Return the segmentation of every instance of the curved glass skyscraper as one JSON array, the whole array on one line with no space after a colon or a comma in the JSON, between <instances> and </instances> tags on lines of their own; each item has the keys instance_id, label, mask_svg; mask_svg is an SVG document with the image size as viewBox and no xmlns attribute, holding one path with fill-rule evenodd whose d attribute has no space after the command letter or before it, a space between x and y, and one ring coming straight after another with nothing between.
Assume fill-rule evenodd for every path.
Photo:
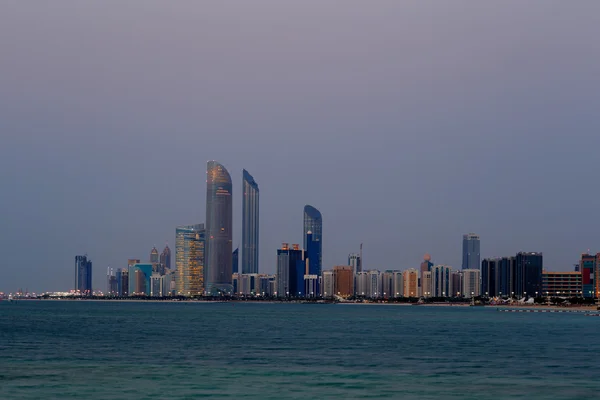
<instances>
[{"instance_id":1,"label":"curved glass skyscraper","mask_svg":"<svg viewBox=\"0 0 600 400\"><path fill-rule=\"evenodd\" d=\"M242 266L241 270L243 274L258 273L259 253L259 190L258 185L252 176L244 169L243 172L243 197L242 230Z\"/></svg>"},{"instance_id":2,"label":"curved glass skyscraper","mask_svg":"<svg viewBox=\"0 0 600 400\"><path fill-rule=\"evenodd\" d=\"M230 175L224 166L215 161L208 161L207 166L207 188L206 211L206 279L205 284L206 292L210 294L221 293L232 293L233 289L232 280L232 183Z\"/></svg>"},{"instance_id":3,"label":"curved glass skyscraper","mask_svg":"<svg viewBox=\"0 0 600 400\"><path fill-rule=\"evenodd\" d=\"M310 275L311 274L321 275L322 267L322 215L316 208L310 205L306 205L304 208L304 227L303 232L304 244L304 248L309 254L317 254L317 258L316 262L309 262Z\"/></svg>"}]
</instances>

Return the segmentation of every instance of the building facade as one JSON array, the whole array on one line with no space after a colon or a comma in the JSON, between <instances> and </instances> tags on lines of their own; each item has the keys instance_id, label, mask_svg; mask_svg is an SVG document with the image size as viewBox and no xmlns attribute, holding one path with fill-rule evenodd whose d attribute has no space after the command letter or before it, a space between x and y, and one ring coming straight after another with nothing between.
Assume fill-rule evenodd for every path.
<instances>
[{"instance_id":1,"label":"building facade","mask_svg":"<svg viewBox=\"0 0 600 400\"><path fill-rule=\"evenodd\" d=\"M309 204L304 207L304 216L303 231L304 249L308 250L310 248L316 255L317 260L315 262L315 266L311 269L310 273L315 274L320 276L322 271L322 241L323 223L322 216L319 210ZM309 231L311 235L310 238L311 243L309 243Z\"/></svg>"},{"instance_id":2,"label":"building facade","mask_svg":"<svg viewBox=\"0 0 600 400\"><path fill-rule=\"evenodd\" d=\"M463 235L463 248L462 269L479 269L481 264L480 251L480 236L473 233Z\"/></svg>"},{"instance_id":3,"label":"building facade","mask_svg":"<svg viewBox=\"0 0 600 400\"><path fill-rule=\"evenodd\" d=\"M129 277L128 287L130 296L144 296L142 295L150 296L152 288L151 283L151 279L153 272L153 265L150 263L139 263L132 266L128 267L128 279Z\"/></svg>"},{"instance_id":4,"label":"building facade","mask_svg":"<svg viewBox=\"0 0 600 400\"><path fill-rule=\"evenodd\" d=\"M409 269L404 271L403 272L404 293L404 297L417 297L420 295L418 290L419 272L415 269Z\"/></svg>"},{"instance_id":5,"label":"building facade","mask_svg":"<svg viewBox=\"0 0 600 400\"><path fill-rule=\"evenodd\" d=\"M591 298L599 297L600 293L600 253L593 255L583 253L581 257L579 265L579 271L581 272L582 280L582 286L581 290L584 297Z\"/></svg>"},{"instance_id":6,"label":"building facade","mask_svg":"<svg viewBox=\"0 0 600 400\"><path fill-rule=\"evenodd\" d=\"M362 271L362 267L361 258L360 254L352 253L348 255L348 265L352 266L355 275Z\"/></svg>"},{"instance_id":7,"label":"building facade","mask_svg":"<svg viewBox=\"0 0 600 400\"><path fill-rule=\"evenodd\" d=\"M515 265L514 292L517 297L535 296L542 292L543 253L539 252L519 252L516 257Z\"/></svg>"},{"instance_id":8,"label":"building facade","mask_svg":"<svg viewBox=\"0 0 600 400\"><path fill-rule=\"evenodd\" d=\"M233 293L232 276L232 183L230 175L224 166L215 161L208 161L207 167L206 227L206 243L205 250L206 254L205 291L210 295L223 294Z\"/></svg>"},{"instance_id":9,"label":"building facade","mask_svg":"<svg viewBox=\"0 0 600 400\"><path fill-rule=\"evenodd\" d=\"M333 297L334 291L334 275L332 270L327 270L322 272L321 293L322 298L329 298Z\"/></svg>"},{"instance_id":10,"label":"building facade","mask_svg":"<svg viewBox=\"0 0 600 400\"><path fill-rule=\"evenodd\" d=\"M559 272L547 271L543 271L542 276L542 292L540 296L577 297L583 296L582 279L582 273L578 271Z\"/></svg>"},{"instance_id":11,"label":"building facade","mask_svg":"<svg viewBox=\"0 0 600 400\"><path fill-rule=\"evenodd\" d=\"M160 256L160 264L166 269L170 270L171 268L171 251L168 245L166 245L162 252Z\"/></svg>"},{"instance_id":12,"label":"building facade","mask_svg":"<svg viewBox=\"0 0 600 400\"><path fill-rule=\"evenodd\" d=\"M234 274L239 272L239 248L237 248L233 251L232 256L232 273Z\"/></svg>"},{"instance_id":13,"label":"building facade","mask_svg":"<svg viewBox=\"0 0 600 400\"><path fill-rule=\"evenodd\" d=\"M293 244L291 248L287 243L283 243L282 248L277 250L277 297L304 297L304 276L306 273L306 264L304 260L304 252L300 249L298 244Z\"/></svg>"},{"instance_id":14,"label":"building facade","mask_svg":"<svg viewBox=\"0 0 600 400\"><path fill-rule=\"evenodd\" d=\"M252 176L244 169L243 174L242 221L242 274L257 274L259 271L259 189L258 185Z\"/></svg>"},{"instance_id":15,"label":"building facade","mask_svg":"<svg viewBox=\"0 0 600 400\"><path fill-rule=\"evenodd\" d=\"M350 266L336 266L333 268L334 294L340 297L345 298L352 296L354 292L354 281L353 268Z\"/></svg>"},{"instance_id":16,"label":"building facade","mask_svg":"<svg viewBox=\"0 0 600 400\"><path fill-rule=\"evenodd\" d=\"M432 297L446 297L453 296L454 292L452 276L452 268L448 266L444 265L438 265L431 268L431 275Z\"/></svg>"},{"instance_id":17,"label":"building facade","mask_svg":"<svg viewBox=\"0 0 600 400\"><path fill-rule=\"evenodd\" d=\"M462 291L463 297L477 297L481 295L480 270L478 269L463 269L462 272Z\"/></svg>"},{"instance_id":18,"label":"building facade","mask_svg":"<svg viewBox=\"0 0 600 400\"><path fill-rule=\"evenodd\" d=\"M431 271L425 271L420 274L422 274L421 279L421 296L427 298L432 296L432 291L431 280L432 275Z\"/></svg>"},{"instance_id":19,"label":"building facade","mask_svg":"<svg viewBox=\"0 0 600 400\"><path fill-rule=\"evenodd\" d=\"M182 296L196 296L204 294L205 270L205 240L206 234L203 223L194 225L180 226L176 228L176 261L175 259L177 273L176 278L176 294Z\"/></svg>"},{"instance_id":20,"label":"building facade","mask_svg":"<svg viewBox=\"0 0 600 400\"><path fill-rule=\"evenodd\" d=\"M92 283L92 261L87 258L87 254L82 256L75 256L75 291L85 296L90 296L93 294Z\"/></svg>"}]
</instances>

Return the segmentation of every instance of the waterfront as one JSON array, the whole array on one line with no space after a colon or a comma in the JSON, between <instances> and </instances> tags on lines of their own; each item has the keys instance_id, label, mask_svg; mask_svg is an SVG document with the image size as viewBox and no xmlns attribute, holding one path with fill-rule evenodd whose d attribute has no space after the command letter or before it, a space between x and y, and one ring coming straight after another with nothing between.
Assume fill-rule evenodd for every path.
<instances>
[{"instance_id":1,"label":"waterfront","mask_svg":"<svg viewBox=\"0 0 600 400\"><path fill-rule=\"evenodd\" d=\"M329 305L168 302L164 303L62 301L23 301L14 303L0 302L0 398L23 399L84 397L90 399L170 398L183 399L202 397L279 399L312 398L492 399L515 398L593 399L600 390L600 382L596 381L597 356L600 352L600 332L597 318L584 318L579 314L529 313L503 313L484 307L368 307Z\"/></svg>"}]
</instances>

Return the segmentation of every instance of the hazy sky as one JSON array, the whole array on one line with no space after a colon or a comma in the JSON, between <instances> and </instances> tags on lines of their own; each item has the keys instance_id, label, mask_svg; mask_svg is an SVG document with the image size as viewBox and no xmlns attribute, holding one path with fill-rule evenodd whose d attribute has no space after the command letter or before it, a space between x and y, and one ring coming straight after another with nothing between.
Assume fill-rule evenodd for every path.
<instances>
[{"instance_id":1,"label":"hazy sky","mask_svg":"<svg viewBox=\"0 0 600 400\"><path fill-rule=\"evenodd\" d=\"M550 270L570 270L584 250L600 251L600 187L598 183L600 136L600 1L398 1L303 0L299 1L77 1L32 2L3 0L0 9L0 291L72 289L75 255L87 253L94 262L94 288L105 290L106 267L125 267L127 258L148 259L152 246L174 245L176 225L205 222L205 161L215 158L232 173L234 188L234 247L241 244L241 168L247 168L261 187L260 272L273 273L280 242L302 243L302 213L305 203L320 208L324 219L324 268L347 263L347 255L364 243L365 269L416 268L427 251L436 262L460 268L462 234L471 231L482 235L482 257L512 255L521 250L544 252L544 265Z\"/></svg>"}]
</instances>

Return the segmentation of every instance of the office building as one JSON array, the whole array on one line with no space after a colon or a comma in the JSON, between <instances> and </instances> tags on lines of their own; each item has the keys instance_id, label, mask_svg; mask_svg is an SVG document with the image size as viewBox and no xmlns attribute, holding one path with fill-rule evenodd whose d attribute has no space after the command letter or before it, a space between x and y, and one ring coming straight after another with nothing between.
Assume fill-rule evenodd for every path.
<instances>
[{"instance_id":1,"label":"office building","mask_svg":"<svg viewBox=\"0 0 600 400\"><path fill-rule=\"evenodd\" d=\"M404 297L419 297L419 289L418 285L419 277L419 271L413 268L403 271L404 295Z\"/></svg>"},{"instance_id":2,"label":"office building","mask_svg":"<svg viewBox=\"0 0 600 400\"><path fill-rule=\"evenodd\" d=\"M589 298L594 298L599 296L600 292L600 253L595 255L587 254L582 254L580 259L579 268L582 278L582 286L581 290L584 297Z\"/></svg>"},{"instance_id":3,"label":"office building","mask_svg":"<svg viewBox=\"0 0 600 400\"><path fill-rule=\"evenodd\" d=\"M322 272L321 292L322 298L329 298L333 297L334 291L334 274L332 270L326 270Z\"/></svg>"},{"instance_id":4,"label":"office building","mask_svg":"<svg viewBox=\"0 0 600 400\"><path fill-rule=\"evenodd\" d=\"M176 294L182 296L196 296L204 294L205 264L205 240L206 234L203 223L194 225L180 226L176 228L176 259L175 263L177 272L176 279Z\"/></svg>"},{"instance_id":5,"label":"office building","mask_svg":"<svg viewBox=\"0 0 600 400\"><path fill-rule=\"evenodd\" d=\"M242 216L242 274L255 274L259 272L259 189L258 185L252 176L244 169L243 172L243 183Z\"/></svg>"},{"instance_id":6,"label":"office building","mask_svg":"<svg viewBox=\"0 0 600 400\"><path fill-rule=\"evenodd\" d=\"M239 274L238 279L238 294L244 296L253 296L257 294L259 290L259 274Z\"/></svg>"},{"instance_id":7,"label":"office building","mask_svg":"<svg viewBox=\"0 0 600 400\"><path fill-rule=\"evenodd\" d=\"M543 257L542 253L536 252L519 252L516 257L515 270L515 287L514 294L519 298L530 296L534 296L538 293L542 293L542 283Z\"/></svg>"},{"instance_id":8,"label":"office building","mask_svg":"<svg viewBox=\"0 0 600 400\"><path fill-rule=\"evenodd\" d=\"M334 295L344 298L352 296L354 292L354 281L353 268L350 266L335 266L333 269Z\"/></svg>"},{"instance_id":9,"label":"office building","mask_svg":"<svg viewBox=\"0 0 600 400\"><path fill-rule=\"evenodd\" d=\"M463 235L463 250L462 269L479 269L481 264L480 251L480 236L473 233Z\"/></svg>"},{"instance_id":10,"label":"office building","mask_svg":"<svg viewBox=\"0 0 600 400\"><path fill-rule=\"evenodd\" d=\"M310 274L315 274L321 276L322 268L322 216L319 210L312 206L306 205L304 208L304 222L303 227L304 249L309 250L309 246L312 253L315 253L318 260L312 267L309 266L310 270ZM309 231L312 236L310 238L311 243L308 242L309 238ZM314 246L314 251L312 248Z\"/></svg>"},{"instance_id":11,"label":"office building","mask_svg":"<svg viewBox=\"0 0 600 400\"><path fill-rule=\"evenodd\" d=\"M118 281L116 275L116 273L113 268L108 268L107 273L107 284L106 295L113 296L119 295L118 294Z\"/></svg>"},{"instance_id":12,"label":"office building","mask_svg":"<svg viewBox=\"0 0 600 400\"><path fill-rule=\"evenodd\" d=\"M308 274L304 275L304 287L305 285L304 292L306 297L309 298L314 298L318 296L319 292L318 293L319 278L317 275L311 274Z\"/></svg>"},{"instance_id":13,"label":"office building","mask_svg":"<svg viewBox=\"0 0 600 400\"><path fill-rule=\"evenodd\" d=\"M237 248L233 251L232 256L232 273L235 274L239 272L239 248Z\"/></svg>"},{"instance_id":14,"label":"office building","mask_svg":"<svg viewBox=\"0 0 600 400\"><path fill-rule=\"evenodd\" d=\"M394 293L394 297L396 298L403 297L404 293L404 288L403 273L400 271L393 271L393 285L392 292Z\"/></svg>"},{"instance_id":15,"label":"office building","mask_svg":"<svg viewBox=\"0 0 600 400\"><path fill-rule=\"evenodd\" d=\"M368 297L369 275L367 271L361 271L356 274L354 279L355 283L355 295L359 297Z\"/></svg>"},{"instance_id":16,"label":"office building","mask_svg":"<svg viewBox=\"0 0 600 400\"><path fill-rule=\"evenodd\" d=\"M438 265L431 268L431 277L432 297L449 297L454 295L452 273L452 269L450 266L442 265Z\"/></svg>"},{"instance_id":17,"label":"office building","mask_svg":"<svg viewBox=\"0 0 600 400\"><path fill-rule=\"evenodd\" d=\"M121 268L117 270L118 288L118 295L121 296L128 296L129 294L129 274L128 269L123 269Z\"/></svg>"},{"instance_id":18,"label":"office building","mask_svg":"<svg viewBox=\"0 0 600 400\"><path fill-rule=\"evenodd\" d=\"M384 299L393 298L394 296L393 273L390 269L381 273L380 278L381 276L381 291L382 295L381 295Z\"/></svg>"},{"instance_id":19,"label":"office building","mask_svg":"<svg viewBox=\"0 0 600 400\"><path fill-rule=\"evenodd\" d=\"M307 261L308 269L307 274L321 276L321 264L320 266L321 258L321 242L314 239L313 231L308 231L305 236L305 243L308 245L305 249L305 258Z\"/></svg>"},{"instance_id":20,"label":"office building","mask_svg":"<svg viewBox=\"0 0 600 400\"><path fill-rule=\"evenodd\" d=\"M304 252L300 249L298 244L293 244L291 248L287 243L283 243L282 248L277 250L277 297L304 297L304 276L306 273L306 264L304 258Z\"/></svg>"},{"instance_id":21,"label":"office building","mask_svg":"<svg viewBox=\"0 0 600 400\"><path fill-rule=\"evenodd\" d=\"M233 293L237 295L240 293L240 274L236 272L232 274L232 281L233 289Z\"/></svg>"},{"instance_id":22,"label":"office building","mask_svg":"<svg viewBox=\"0 0 600 400\"><path fill-rule=\"evenodd\" d=\"M75 256L75 291L85 296L90 296L93 294L92 285L92 262L87 258L87 254L82 256Z\"/></svg>"},{"instance_id":23,"label":"office building","mask_svg":"<svg viewBox=\"0 0 600 400\"><path fill-rule=\"evenodd\" d=\"M171 251L168 245L166 245L162 252L160 256L160 263L163 267L165 269L171 270Z\"/></svg>"},{"instance_id":24,"label":"office building","mask_svg":"<svg viewBox=\"0 0 600 400\"><path fill-rule=\"evenodd\" d=\"M155 246L153 247L150 254L150 263L153 264L159 264L159 253Z\"/></svg>"},{"instance_id":25,"label":"office building","mask_svg":"<svg viewBox=\"0 0 600 400\"><path fill-rule=\"evenodd\" d=\"M352 266L353 267L354 275L359 274L357 273L362 272L362 262L360 254L352 253L348 255L348 265Z\"/></svg>"},{"instance_id":26,"label":"office building","mask_svg":"<svg viewBox=\"0 0 600 400\"><path fill-rule=\"evenodd\" d=\"M206 227L206 256L205 291L212 295L233 293L232 278L232 184L230 175L224 166L215 161L208 161L207 167Z\"/></svg>"},{"instance_id":27,"label":"office building","mask_svg":"<svg viewBox=\"0 0 600 400\"><path fill-rule=\"evenodd\" d=\"M382 290L382 284L381 275L379 271L375 270L371 270L367 272L368 279L367 277L367 297L370 298L375 299L383 297Z\"/></svg>"},{"instance_id":28,"label":"office building","mask_svg":"<svg viewBox=\"0 0 600 400\"><path fill-rule=\"evenodd\" d=\"M153 273L151 277L151 287L150 296L155 297L160 297L164 296L163 292L164 286L164 275L156 274L158 273Z\"/></svg>"},{"instance_id":29,"label":"office building","mask_svg":"<svg viewBox=\"0 0 600 400\"><path fill-rule=\"evenodd\" d=\"M128 268L128 274L129 280L128 284L129 288L129 295L138 296L143 295L150 296L151 292L151 279L153 272L153 267L151 263L139 263L132 266Z\"/></svg>"},{"instance_id":30,"label":"office building","mask_svg":"<svg viewBox=\"0 0 600 400\"><path fill-rule=\"evenodd\" d=\"M537 295L540 296L547 296L570 297L579 297L583 295L582 288L582 273L577 271L559 272L543 271L542 276L542 292Z\"/></svg>"},{"instance_id":31,"label":"office building","mask_svg":"<svg viewBox=\"0 0 600 400\"><path fill-rule=\"evenodd\" d=\"M452 297L462 297L462 272L460 271L453 270L451 273L452 284L453 292L449 295Z\"/></svg>"},{"instance_id":32,"label":"office building","mask_svg":"<svg viewBox=\"0 0 600 400\"><path fill-rule=\"evenodd\" d=\"M462 272L462 293L463 297L477 297L481 295L480 273L480 269L463 269Z\"/></svg>"},{"instance_id":33,"label":"office building","mask_svg":"<svg viewBox=\"0 0 600 400\"><path fill-rule=\"evenodd\" d=\"M432 275L431 271L424 271L423 273L422 271L421 283L422 287L421 288L421 296L427 298L431 297L432 296L432 292L431 279Z\"/></svg>"}]
</instances>

